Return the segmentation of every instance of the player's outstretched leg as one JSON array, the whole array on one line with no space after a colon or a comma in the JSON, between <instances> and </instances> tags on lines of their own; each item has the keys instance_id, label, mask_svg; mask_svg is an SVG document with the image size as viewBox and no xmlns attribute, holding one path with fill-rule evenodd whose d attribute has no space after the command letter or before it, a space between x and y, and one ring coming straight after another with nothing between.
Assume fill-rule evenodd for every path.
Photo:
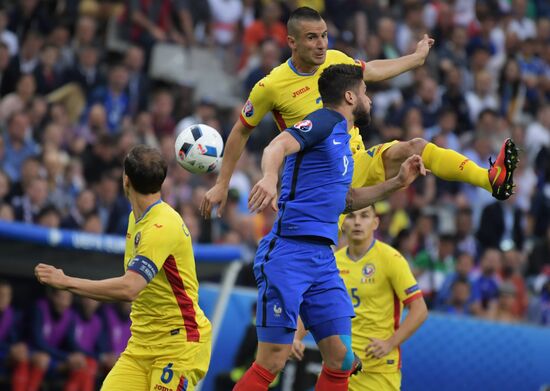
<instances>
[{"instance_id":1,"label":"player's outstretched leg","mask_svg":"<svg viewBox=\"0 0 550 391\"><path fill-rule=\"evenodd\" d=\"M456 151L439 147L420 138L416 138L409 141L396 143L385 150L382 157L384 166L386 179L394 176L398 173L401 163L414 154L421 155L426 168L439 178L450 181L459 181L483 188L488 191L498 200L505 200L512 194L513 184L513 173L516 167L518 159L518 150L511 139L506 139L495 162L490 162L490 169L480 167L475 163Z\"/></svg>"}]
</instances>

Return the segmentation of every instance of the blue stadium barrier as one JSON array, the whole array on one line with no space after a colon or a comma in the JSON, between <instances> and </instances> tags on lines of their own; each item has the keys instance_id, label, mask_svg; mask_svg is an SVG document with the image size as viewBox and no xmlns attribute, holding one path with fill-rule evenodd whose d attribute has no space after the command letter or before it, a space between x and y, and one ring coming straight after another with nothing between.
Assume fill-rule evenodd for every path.
<instances>
[{"instance_id":1,"label":"blue stadium barrier","mask_svg":"<svg viewBox=\"0 0 550 391\"><path fill-rule=\"evenodd\" d=\"M123 254L125 249L125 236L95 234L63 229L52 229L34 225L15 222L10 222L0 221L0 238L21 241L53 247L68 249L85 250L118 254ZM243 247L231 245L210 245L194 244L193 246L195 257L199 262L230 262L235 260L244 259L245 255Z\"/></svg>"},{"instance_id":2,"label":"blue stadium barrier","mask_svg":"<svg viewBox=\"0 0 550 391\"><path fill-rule=\"evenodd\" d=\"M431 312L429 318L413 337L402 346L403 358L403 391L539 391L543 385L550 385L550 329L527 325L495 323L476 319L439 314ZM214 380L219 373L227 372L232 368L233 360L245 331L251 320L251 307L257 297L256 291L252 289L235 288L231 295L225 316L222 321L218 344L214 347L209 371L203 384L202 391L214 391ZM201 305L208 317L211 312L220 290L216 284L203 284L199 292ZM314 346L313 340L308 340L305 345Z\"/></svg>"}]
</instances>

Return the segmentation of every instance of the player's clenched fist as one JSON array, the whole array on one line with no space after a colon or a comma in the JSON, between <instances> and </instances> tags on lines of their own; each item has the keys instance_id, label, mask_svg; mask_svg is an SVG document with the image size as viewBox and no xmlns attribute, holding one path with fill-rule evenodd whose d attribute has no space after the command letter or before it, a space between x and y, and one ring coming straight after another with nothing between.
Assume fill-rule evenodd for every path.
<instances>
[{"instance_id":1,"label":"player's clenched fist","mask_svg":"<svg viewBox=\"0 0 550 391\"><path fill-rule=\"evenodd\" d=\"M402 186L402 187L406 187L410 185L419 175L426 176L427 171L423 163L422 158L418 155L414 155L409 157L406 161L401 164L400 170L398 174L398 179Z\"/></svg>"},{"instance_id":2,"label":"player's clenched fist","mask_svg":"<svg viewBox=\"0 0 550 391\"><path fill-rule=\"evenodd\" d=\"M40 283L49 285L55 288L60 289L65 289L66 287L65 282L67 278L62 269L56 268L50 265L40 263L36 266L34 271L36 277Z\"/></svg>"},{"instance_id":3,"label":"player's clenched fist","mask_svg":"<svg viewBox=\"0 0 550 391\"><path fill-rule=\"evenodd\" d=\"M254 186L250 194L248 202L248 206L251 213L260 212L270 205L273 211L277 211L277 180L278 180L277 176L266 175Z\"/></svg>"}]
</instances>

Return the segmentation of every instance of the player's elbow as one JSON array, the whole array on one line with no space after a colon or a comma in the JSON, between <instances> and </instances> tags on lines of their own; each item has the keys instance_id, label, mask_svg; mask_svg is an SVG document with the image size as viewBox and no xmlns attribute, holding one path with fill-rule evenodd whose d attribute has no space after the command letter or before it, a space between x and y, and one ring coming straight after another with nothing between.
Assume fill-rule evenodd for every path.
<instances>
[{"instance_id":1,"label":"player's elbow","mask_svg":"<svg viewBox=\"0 0 550 391\"><path fill-rule=\"evenodd\" d=\"M127 283L125 283L122 290L121 290L119 299L122 301L131 302L137 299L138 295L139 297L140 290L135 284Z\"/></svg>"}]
</instances>

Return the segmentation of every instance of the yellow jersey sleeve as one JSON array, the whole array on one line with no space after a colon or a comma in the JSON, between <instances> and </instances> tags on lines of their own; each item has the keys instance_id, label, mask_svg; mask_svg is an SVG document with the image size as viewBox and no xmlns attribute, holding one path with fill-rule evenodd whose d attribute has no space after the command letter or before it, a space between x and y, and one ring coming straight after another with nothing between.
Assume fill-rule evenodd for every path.
<instances>
[{"instance_id":1,"label":"yellow jersey sleeve","mask_svg":"<svg viewBox=\"0 0 550 391\"><path fill-rule=\"evenodd\" d=\"M389 278L395 293L403 304L406 305L418 298L422 297L422 293L416 280L413 275L406 259L398 252L392 248L391 253L387 255L391 260L391 266L389 272Z\"/></svg>"},{"instance_id":2,"label":"yellow jersey sleeve","mask_svg":"<svg viewBox=\"0 0 550 391\"><path fill-rule=\"evenodd\" d=\"M274 101L274 92L271 87L271 83L267 76L257 82L252 89L246 102L241 110L240 119L244 126L251 129L257 126L265 115L273 109Z\"/></svg>"},{"instance_id":3,"label":"yellow jersey sleeve","mask_svg":"<svg viewBox=\"0 0 550 391\"><path fill-rule=\"evenodd\" d=\"M169 232L169 226L156 223L150 224L142 231L137 232L134 238L135 254L128 264L128 269L142 275L149 283L162 268L166 259L170 256L173 251L173 243L174 233Z\"/></svg>"}]
</instances>

